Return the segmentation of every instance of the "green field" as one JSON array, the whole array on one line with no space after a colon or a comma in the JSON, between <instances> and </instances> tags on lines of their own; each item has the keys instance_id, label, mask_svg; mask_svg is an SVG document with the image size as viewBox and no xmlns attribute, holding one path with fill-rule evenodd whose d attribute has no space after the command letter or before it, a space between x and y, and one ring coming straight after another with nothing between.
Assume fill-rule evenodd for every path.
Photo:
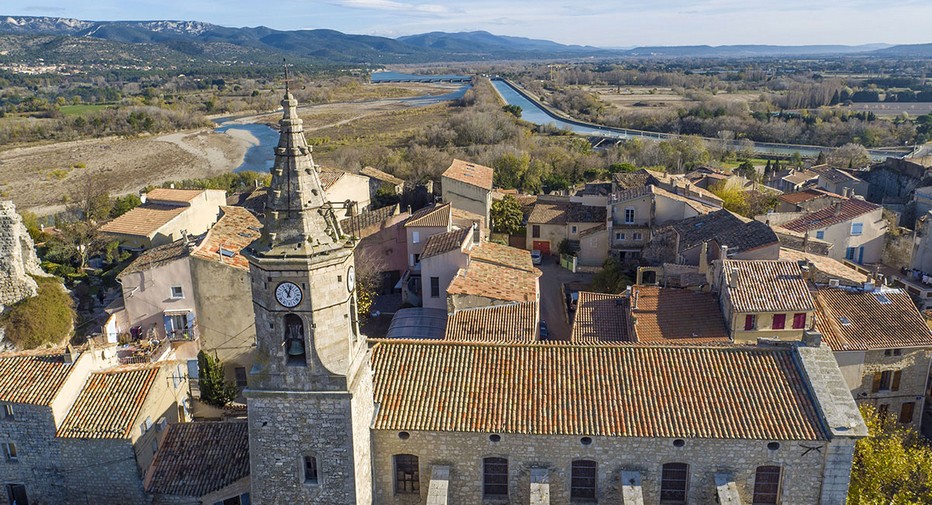
<instances>
[{"instance_id":1,"label":"green field","mask_svg":"<svg viewBox=\"0 0 932 505\"><path fill-rule=\"evenodd\" d=\"M109 104L83 104L79 105L69 105L61 106L60 109L61 113L65 115L81 115L102 110L108 108L115 108L115 105Z\"/></svg>"}]
</instances>

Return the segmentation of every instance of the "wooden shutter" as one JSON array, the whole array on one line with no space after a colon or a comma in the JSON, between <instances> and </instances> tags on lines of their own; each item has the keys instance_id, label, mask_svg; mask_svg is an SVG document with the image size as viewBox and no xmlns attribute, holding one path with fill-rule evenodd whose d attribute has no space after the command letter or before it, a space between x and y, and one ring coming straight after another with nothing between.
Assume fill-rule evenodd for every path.
<instances>
[{"instance_id":1,"label":"wooden shutter","mask_svg":"<svg viewBox=\"0 0 932 505\"><path fill-rule=\"evenodd\" d=\"M908 423L912 422L913 418L915 402L907 402L902 405L899 420L900 423Z\"/></svg>"},{"instance_id":2,"label":"wooden shutter","mask_svg":"<svg viewBox=\"0 0 932 505\"><path fill-rule=\"evenodd\" d=\"M900 387L901 375L901 370L893 372L891 391L898 391Z\"/></svg>"},{"instance_id":3,"label":"wooden shutter","mask_svg":"<svg viewBox=\"0 0 932 505\"><path fill-rule=\"evenodd\" d=\"M882 378L882 372L875 372L873 376L872 388L871 389L872 393L875 393L879 391Z\"/></svg>"}]
</instances>

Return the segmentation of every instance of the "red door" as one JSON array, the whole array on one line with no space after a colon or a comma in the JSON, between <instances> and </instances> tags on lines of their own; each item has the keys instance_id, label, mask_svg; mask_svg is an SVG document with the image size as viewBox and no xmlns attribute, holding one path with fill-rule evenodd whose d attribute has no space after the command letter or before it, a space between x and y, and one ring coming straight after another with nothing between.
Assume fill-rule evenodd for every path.
<instances>
[{"instance_id":1,"label":"red door","mask_svg":"<svg viewBox=\"0 0 932 505\"><path fill-rule=\"evenodd\" d=\"M550 241L533 241L533 245L532 249L541 251L542 255L550 255Z\"/></svg>"}]
</instances>

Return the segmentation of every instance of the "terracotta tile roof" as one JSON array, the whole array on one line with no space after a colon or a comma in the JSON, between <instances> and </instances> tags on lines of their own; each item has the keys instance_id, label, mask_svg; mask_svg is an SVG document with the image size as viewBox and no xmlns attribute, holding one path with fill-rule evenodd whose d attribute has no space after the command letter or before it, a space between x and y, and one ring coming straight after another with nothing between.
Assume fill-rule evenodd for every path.
<instances>
[{"instance_id":1,"label":"terracotta tile roof","mask_svg":"<svg viewBox=\"0 0 932 505\"><path fill-rule=\"evenodd\" d=\"M607 226L604 222L598 225L581 231L578 235L580 239L592 235L602 232L607 231Z\"/></svg>"},{"instance_id":2,"label":"terracotta tile roof","mask_svg":"<svg viewBox=\"0 0 932 505\"><path fill-rule=\"evenodd\" d=\"M783 224L782 227L793 231L803 232L809 230L821 229L850 220L878 209L881 206L856 198L841 200L837 209L834 204L817 211L809 213L801 217Z\"/></svg>"},{"instance_id":3,"label":"terracotta tile roof","mask_svg":"<svg viewBox=\"0 0 932 505\"><path fill-rule=\"evenodd\" d=\"M413 226L426 227L446 227L450 226L452 215L452 207L449 202L442 204L425 207L413 213L409 219L405 222L405 227Z\"/></svg>"},{"instance_id":4,"label":"terracotta tile roof","mask_svg":"<svg viewBox=\"0 0 932 505\"><path fill-rule=\"evenodd\" d=\"M243 207L259 214L264 213L267 202L267 196L268 188L264 187L252 188L246 191L232 195L226 199L228 205Z\"/></svg>"},{"instance_id":5,"label":"terracotta tile roof","mask_svg":"<svg viewBox=\"0 0 932 505\"><path fill-rule=\"evenodd\" d=\"M818 312L816 327L833 350L863 350L923 346L932 346L932 335L924 319L907 293L900 290L885 289L881 291L866 292L860 289L822 287L814 291Z\"/></svg>"},{"instance_id":6,"label":"terracotta tile roof","mask_svg":"<svg viewBox=\"0 0 932 505\"><path fill-rule=\"evenodd\" d=\"M118 279L130 274L147 271L185 257L189 254L188 248L185 244L185 240L177 240L177 241L150 249L144 251L117 275Z\"/></svg>"},{"instance_id":7,"label":"terracotta tile roof","mask_svg":"<svg viewBox=\"0 0 932 505\"><path fill-rule=\"evenodd\" d=\"M643 187L649 184L655 184L659 181L654 177L652 173L643 169L641 169L634 172L620 172L613 174L613 182L618 188L622 190L640 187Z\"/></svg>"},{"instance_id":8,"label":"terracotta tile roof","mask_svg":"<svg viewBox=\"0 0 932 505\"><path fill-rule=\"evenodd\" d=\"M52 402L71 372L72 366L65 363L62 349L55 351L44 350L38 351L26 351L0 354L0 401L41 405L48 405Z\"/></svg>"},{"instance_id":9,"label":"terracotta tile roof","mask_svg":"<svg viewBox=\"0 0 932 505\"><path fill-rule=\"evenodd\" d=\"M530 253L530 251L526 250L486 241L475 247L470 250L469 255L472 260L503 266L527 272L535 272Z\"/></svg>"},{"instance_id":10,"label":"terracotta tile roof","mask_svg":"<svg viewBox=\"0 0 932 505\"><path fill-rule=\"evenodd\" d=\"M699 246L704 242L715 240L720 246L725 245L736 251L747 251L778 243L778 238L772 229L764 223L758 221L743 219L724 209L720 209L710 213L682 220L670 225L679 236L679 242L680 252Z\"/></svg>"},{"instance_id":11,"label":"terracotta tile roof","mask_svg":"<svg viewBox=\"0 0 932 505\"><path fill-rule=\"evenodd\" d=\"M370 166L367 166L359 171L360 174L380 181L394 185L400 185L405 182L399 178Z\"/></svg>"},{"instance_id":12,"label":"terracotta tile roof","mask_svg":"<svg viewBox=\"0 0 932 505\"><path fill-rule=\"evenodd\" d=\"M381 224L397 214L398 207L397 205L390 205L373 210L366 211L358 215L345 218L340 220L340 225L341 229L344 233L353 234L360 238L365 238L365 233L368 228Z\"/></svg>"},{"instance_id":13,"label":"terracotta tile roof","mask_svg":"<svg viewBox=\"0 0 932 505\"><path fill-rule=\"evenodd\" d=\"M158 366L148 365L141 366L131 365L91 374L57 433L58 438L128 438L133 429L139 429L134 423L159 372Z\"/></svg>"},{"instance_id":14,"label":"terracotta tile roof","mask_svg":"<svg viewBox=\"0 0 932 505\"><path fill-rule=\"evenodd\" d=\"M635 199L641 198L653 194L653 185L648 185L644 186L637 186L624 189L618 192L616 197L613 199L613 203L620 203Z\"/></svg>"},{"instance_id":15,"label":"terracotta tile roof","mask_svg":"<svg viewBox=\"0 0 932 505\"><path fill-rule=\"evenodd\" d=\"M809 312L814 310L814 303L799 265L795 262L772 260L723 260L722 289L726 292L736 313L779 312ZM729 286L732 270L737 270L737 287Z\"/></svg>"},{"instance_id":16,"label":"terracotta tile roof","mask_svg":"<svg viewBox=\"0 0 932 505\"><path fill-rule=\"evenodd\" d=\"M787 261L806 261L811 262L815 269L830 278L837 278L841 280L847 280L850 284L860 285L868 281L867 275L847 266L843 263L832 258L810 252L804 252L793 249L785 248L781 248L779 259Z\"/></svg>"},{"instance_id":17,"label":"terracotta tile roof","mask_svg":"<svg viewBox=\"0 0 932 505\"><path fill-rule=\"evenodd\" d=\"M327 191L343 177L346 173L345 171L327 167L321 167L319 175L323 191Z\"/></svg>"},{"instance_id":18,"label":"terracotta tile roof","mask_svg":"<svg viewBox=\"0 0 932 505\"><path fill-rule=\"evenodd\" d=\"M659 346L596 346L517 344L477 344L442 342L382 341L373 346L374 398L381 406L374 419L374 429L605 436L723 438L762 440L827 440L805 378L794 362L794 348Z\"/></svg>"},{"instance_id":19,"label":"terracotta tile roof","mask_svg":"<svg viewBox=\"0 0 932 505\"><path fill-rule=\"evenodd\" d=\"M223 214L216 224L208 231L205 237L192 253L193 256L230 265L236 268L249 270L249 262L240 254L241 250L260 237L262 224L252 213L242 207L221 207Z\"/></svg>"},{"instance_id":20,"label":"terracotta tile roof","mask_svg":"<svg viewBox=\"0 0 932 505\"><path fill-rule=\"evenodd\" d=\"M629 301L627 296L580 291L573 323L571 335L571 342L585 344L608 342L629 342L634 340L629 333L629 324L628 313Z\"/></svg>"},{"instance_id":21,"label":"terracotta tile roof","mask_svg":"<svg viewBox=\"0 0 932 505\"><path fill-rule=\"evenodd\" d=\"M463 228L435 235L428 238L420 257L422 260L434 256L458 249L462 248L463 244L471 235L471 228Z\"/></svg>"},{"instance_id":22,"label":"terracotta tile roof","mask_svg":"<svg viewBox=\"0 0 932 505\"><path fill-rule=\"evenodd\" d=\"M479 261L472 261L467 268L458 270L447 290L447 294L458 295L471 295L485 297L497 300L517 302L523 302L536 301L539 271L527 271Z\"/></svg>"},{"instance_id":23,"label":"terracotta tile roof","mask_svg":"<svg viewBox=\"0 0 932 505\"><path fill-rule=\"evenodd\" d=\"M537 322L538 304L534 302L512 304L462 310L449 315L447 321L445 340L467 342L529 342L537 340Z\"/></svg>"},{"instance_id":24,"label":"terracotta tile roof","mask_svg":"<svg viewBox=\"0 0 932 505\"><path fill-rule=\"evenodd\" d=\"M807 188L800 191L783 194L778 197L782 201L793 205L800 203L813 200L817 198L826 197L841 199L844 198L839 195L817 188Z\"/></svg>"},{"instance_id":25,"label":"terracotta tile roof","mask_svg":"<svg viewBox=\"0 0 932 505\"><path fill-rule=\"evenodd\" d=\"M187 210L187 206L169 205L147 203L135 208L100 227L100 231L108 233L148 237Z\"/></svg>"},{"instance_id":26,"label":"terracotta tile roof","mask_svg":"<svg viewBox=\"0 0 932 505\"><path fill-rule=\"evenodd\" d=\"M605 206L590 206L575 202L568 205L566 213L566 221L569 223L579 222L590 223L605 223L607 214Z\"/></svg>"},{"instance_id":27,"label":"terracotta tile roof","mask_svg":"<svg viewBox=\"0 0 932 505\"><path fill-rule=\"evenodd\" d=\"M449 168L444 171L441 177L445 177L472 185L477 187L491 191L493 182L493 168L471 163L454 158Z\"/></svg>"},{"instance_id":28,"label":"terracotta tile roof","mask_svg":"<svg viewBox=\"0 0 932 505\"><path fill-rule=\"evenodd\" d=\"M561 225L565 225L567 221L566 216L570 202L565 199L552 199L538 198L534 204L532 209L528 217L528 224Z\"/></svg>"},{"instance_id":29,"label":"terracotta tile roof","mask_svg":"<svg viewBox=\"0 0 932 505\"><path fill-rule=\"evenodd\" d=\"M147 201L187 203L193 200L204 193L205 190L192 190L161 188L157 188L150 191L146 194Z\"/></svg>"},{"instance_id":30,"label":"terracotta tile roof","mask_svg":"<svg viewBox=\"0 0 932 505\"><path fill-rule=\"evenodd\" d=\"M152 494L200 497L219 490L250 474L249 459L248 422L192 422L169 425L152 464L146 483L146 492Z\"/></svg>"},{"instance_id":31,"label":"terracotta tile roof","mask_svg":"<svg viewBox=\"0 0 932 505\"><path fill-rule=\"evenodd\" d=\"M807 170L801 171L794 171L781 178L784 180L790 182L794 184L802 184L810 180L815 179L820 175L818 173Z\"/></svg>"},{"instance_id":32,"label":"terracotta tile roof","mask_svg":"<svg viewBox=\"0 0 932 505\"><path fill-rule=\"evenodd\" d=\"M636 341L644 343L726 343L730 341L724 320L716 297L711 294L682 289L664 288L653 286L634 286L632 296L636 297L635 307L632 311Z\"/></svg>"},{"instance_id":33,"label":"terracotta tile roof","mask_svg":"<svg viewBox=\"0 0 932 505\"><path fill-rule=\"evenodd\" d=\"M696 193L706 201L702 201L676 193L671 192L659 187L653 187L653 194L682 202L688 205L698 213L705 214L722 209L721 199L713 194L697 186L692 186L687 190Z\"/></svg>"}]
</instances>

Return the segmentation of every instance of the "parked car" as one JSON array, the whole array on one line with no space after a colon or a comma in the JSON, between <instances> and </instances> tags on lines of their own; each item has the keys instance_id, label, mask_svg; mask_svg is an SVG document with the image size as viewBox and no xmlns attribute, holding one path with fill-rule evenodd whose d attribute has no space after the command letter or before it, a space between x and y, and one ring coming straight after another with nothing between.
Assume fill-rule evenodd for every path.
<instances>
[{"instance_id":1,"label":"parked car","mask_svg":"<svg viewBox=\"0 0 932 505\"><path fill-rule=\"evenodd\" d=\"M540 250L531 250L531 254L532 262L535 265L540 265L542 261L542 254Z\"/></svg>"},{"instance_id":2,"label":"parked car","mask_svg":"<svg viewBox=\"0 0 932 505\"><path fill-rule=\"evenodd\" d=\"M540 340L548 340L549 336L549 329L547 324L544 320L540 320Z\"/></svg>"}]
</instances>

